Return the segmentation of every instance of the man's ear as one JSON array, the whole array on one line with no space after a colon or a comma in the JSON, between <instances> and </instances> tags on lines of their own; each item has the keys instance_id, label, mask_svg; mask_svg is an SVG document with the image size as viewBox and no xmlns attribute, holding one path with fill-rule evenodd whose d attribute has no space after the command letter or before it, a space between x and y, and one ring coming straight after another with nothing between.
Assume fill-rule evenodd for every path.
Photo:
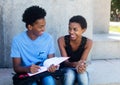
<instances>
[{"instance_id":1,"label":"man's ear","mask_svg":"<svg viewBox=\"0 0 120 85\"><path fill-rule=\"evenodd\" d=\"M32 30L32 26L30 25L28 25L28 30Z\"/></svg>"}]
</instances>

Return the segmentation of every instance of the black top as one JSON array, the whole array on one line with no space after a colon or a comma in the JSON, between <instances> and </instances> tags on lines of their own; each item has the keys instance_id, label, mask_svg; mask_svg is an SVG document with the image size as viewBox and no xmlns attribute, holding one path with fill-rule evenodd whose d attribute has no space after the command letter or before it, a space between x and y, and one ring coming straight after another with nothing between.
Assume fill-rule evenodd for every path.
<instances>
[{"instance_id":1,"label":"black top","mask_svg":"<svg viewBox=\"0 0 120 85\"><path fill-rule=\"evenodd\" d=\"M68 56L70 56L69 61L72 62L79 61L84 51L85 43L86 45L87 38L83 36L82 37L81 43L77 50L73 51L71 46L70 43L70 37L71 36L67 35L65 36L64 37L64 38L66 46L65 48Z\"/></svg>"}]
</instances>

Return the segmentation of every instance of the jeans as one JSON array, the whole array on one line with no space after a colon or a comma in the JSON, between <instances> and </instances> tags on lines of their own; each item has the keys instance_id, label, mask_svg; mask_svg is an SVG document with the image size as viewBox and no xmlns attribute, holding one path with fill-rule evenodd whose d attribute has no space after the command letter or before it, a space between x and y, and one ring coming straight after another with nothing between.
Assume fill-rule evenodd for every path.
<instances>
[{"instance_id":1,"label":"jeans","mask_svg":"<svg viewBox=\"0 0 120 85\"><path fill-rule=\"evenodd\" d=\"M45 76L47 77L42 78L42 85L55 85L55 82L53 77L51 76ZM31 85L37 85L37 83L35 82Z\"/></svg>"},{"instance_id":2,"label":"jeans","mask_svg":"<svg viewBox=\"0 0 120 85\"><path fill-rule=\"evenodd\" d=\"M64 75L64 81L63 79L64 85L74 85L75 81L77 80L78 85L89 85L88 82L89 84L88 79L88 73L87 72L81 73L77 73L77 71L73 68L74 69L70 68L66 68L65 71L66 69L66 73Z\"/></svg>"}]
</instances>

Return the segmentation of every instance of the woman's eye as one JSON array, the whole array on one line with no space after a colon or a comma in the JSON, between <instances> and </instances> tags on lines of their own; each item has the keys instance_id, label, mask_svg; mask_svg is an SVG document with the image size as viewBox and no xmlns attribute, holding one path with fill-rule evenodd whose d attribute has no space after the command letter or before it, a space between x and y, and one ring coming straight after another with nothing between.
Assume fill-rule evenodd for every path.
<instances>
[{"instance_id":1,"label":"woman's eye","mask_svg":"<svg viewBox=\"0 0 120 85\"><path fill-rule=\"evenodd\" d=\"M75 31L77 31L77 28L72 29Z\"/></svg>"},{"instance_id":2,"label":"woman's eye","mask_svg":"<svg viewBox=\"0 0 120 85\"><path fill-rule=\"evenodd\" d=\"M71 28L68 29L71 30Z\"/></svg>"}]
</instances>

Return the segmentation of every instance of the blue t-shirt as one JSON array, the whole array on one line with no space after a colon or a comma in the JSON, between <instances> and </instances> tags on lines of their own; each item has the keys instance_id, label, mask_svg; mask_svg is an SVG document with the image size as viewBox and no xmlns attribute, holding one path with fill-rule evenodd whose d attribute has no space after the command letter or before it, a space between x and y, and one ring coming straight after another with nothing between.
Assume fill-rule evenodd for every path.
<instances>
[{"instance_id":1,"label":"blue t-shirt","mask_svg":"<svg viewBox=\"0 0 120 85\"><path fill-rule=\"evenodd\" d=\"M22 62L22 66L28 66L32 64L35 64L36 62L40 62L42 63L40 64L41 66L44 61L45 60L46 60L48 55L50 54L54 54L55 52L54 43L53 39L50 34L49 34L45 32L40 36L36 39L35 40L31 40L28 36L26 31L23 32L15 37L14 36L11 48L11 57L14 58L21 58Z\"/></svg>"}]
</instances>

